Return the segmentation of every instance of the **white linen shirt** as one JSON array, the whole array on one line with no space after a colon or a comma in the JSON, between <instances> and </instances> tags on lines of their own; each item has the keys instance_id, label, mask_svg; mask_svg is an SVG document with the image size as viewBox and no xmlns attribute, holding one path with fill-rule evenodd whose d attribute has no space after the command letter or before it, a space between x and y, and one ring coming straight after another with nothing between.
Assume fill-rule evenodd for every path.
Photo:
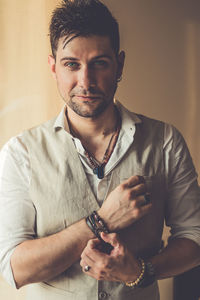
<instances>
[{"instance_id":1,"label":"white linen shirt","mask_svg":"<svg viewBox=\"0 0 200 300\"><path fill-rule=\"evenodd\" d=\"M29 195L29 191L31 176L31 171L29 158L27 150L23 142L23 136L21 134L10 139L1 150L0 155L0 271L4 277L11 285L15 286L15 284L10 263L11 256L17 245L28 239L34 239L36 234L35 231L35 208ZM200 201L200 193L197 181L197 176L190 156L186 145L180 133L171 125L165 124L163 149L166 177L169 188L169 196L174 198L172 202L176 205L181 196L189 193L188 200L183 204L186 206L181 208L172 216L175 220L184 209L191 210L191 227L182 225L182 230L174 228L171 229L172 237L185 237L193 240L200 245L200 210L196 210L197 205ZM118 103L122 120L122 125L116 146L105 168L105 178L99 179L94 174L86 156L85 151L79 139L72 137L91 187L100 205L102 204L109 186L110 179L113 169L123 157L133 142L135 132L136 128L135 124L141 122L136 113L132 121L124 108ZM58 116L53 127L61 127L69 132L69 128L65 116L65 106ZM184 164L174 172L175 168L178 168L178 162L184 155ZM168 225L173 224L173 220L165 220Z\"/></svg>"}]
</instances>

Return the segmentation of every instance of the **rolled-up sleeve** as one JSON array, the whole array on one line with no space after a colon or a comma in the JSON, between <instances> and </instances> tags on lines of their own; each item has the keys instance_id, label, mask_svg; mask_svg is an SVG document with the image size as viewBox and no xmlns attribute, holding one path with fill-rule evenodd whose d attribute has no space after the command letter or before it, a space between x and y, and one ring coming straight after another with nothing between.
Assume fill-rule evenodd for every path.
<instances>
[{"instance_id":1,"label":"rolled-up sleeve","mask_svg":"<svg viewBox=\"0 0 200 300\"><path fill-rule=\"evenodd\" d=\"M197 175L187 146L181 134L172 126L166 125L165 137L166 136L164 149L165 157L165 163L168 195L167 196L165 218L166 216L166 225L171 227L171 235L170 239L179 238L188 238L200 245L200 190L197 179Z\"/></svg>"},{"instance_id":2,"label":"rolled-up sleeve","mask_svg":"<svg viewBox=\"0 0 200 300\"><path fill-rule=\"evenodd\" d=\"M0 153L0 271L7 282L14 286L15 284L10 262L11 257L17 245L28 239L33 239L35 235L35 209L29 195L30 173L30 169L28 155L26 149L20 137L13 138L3 147Z\"/></svg>"}]
</instances>

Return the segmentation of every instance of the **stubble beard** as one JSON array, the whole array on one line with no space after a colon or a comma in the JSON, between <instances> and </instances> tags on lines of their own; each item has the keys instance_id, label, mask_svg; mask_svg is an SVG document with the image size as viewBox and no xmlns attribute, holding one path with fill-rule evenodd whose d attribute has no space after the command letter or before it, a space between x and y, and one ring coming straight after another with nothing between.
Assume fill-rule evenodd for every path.
<instances>
[{"instance_id":1,"label":"stubble beard","mask_svg":"<svg viewBox=\"0 0 200 300\"><path fill-rule=\"evenodd\" d=\"M82 117L89 118L96 118L102 114L113 102L113 98L117 88L117 81L113 89L113 93L109 97L107 96L102 92L101 91L92 89L92 88L88 91L80 91L73 93L69 94L69 99L64 99L67 105L77 114ZM97 96L97 99L91 102L86 100L82 102L76 101L76 96L81 95L81 94L87 96Z\"/></svg>"},{"instance_id":2,"label":"stubble beard","mask_svg":"<svg viewBox=\"0 0 200 300\"><path fill-rule=\"evenodd\" d=\"M80 104L73 100L73 98L70 98L66 103L75 113L82 117L89 118L96 118L103 113L110 104L111 103L111 99L110 101L106 100L100 101L98 99L98 105L94 105L88 101L84 101L84 103ZM92 107L93 106L95 107Z\"/></svg>"}]
</instances>

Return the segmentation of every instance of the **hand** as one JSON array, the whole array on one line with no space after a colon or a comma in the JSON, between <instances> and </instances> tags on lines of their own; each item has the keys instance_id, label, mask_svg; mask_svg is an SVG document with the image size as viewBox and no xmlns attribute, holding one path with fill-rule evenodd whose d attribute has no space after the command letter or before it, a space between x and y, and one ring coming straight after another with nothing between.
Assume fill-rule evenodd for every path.
<instances>
[{"instance_id":1,"label":"hand","mask_svg":"<svg viewBox=\"0 0 200 300\"><path fill-rule=\"evenodd\" d=\"M144 178L141 176L133 176L128 179L119 185L112 191L104 202L102 206L99 210L98 213L105 222L108 227L109 231L113 232L126 227L130 225L136 221L141 218L149 212L153 204L150 203L144 206L145 202L144 195L148 192L146 187Z\"/></svg>"},{"instance_id":2,"label":"hand","mask_svg":"<svg viewBox=\"0 0 200 300\"><path fill-rule=\"evenodd\" d=\"M116 233L109 234L101 233L101 236L104 241L111 244L113 247L113 249L109 255L101 252L101 242L97 239L93 239L89 241L86 247L82 253L81 258L80 264L82 267L84 273L98 280L114 281L123 282L128 282L133 281L137 279L141 272L141 267L139 262L134 257L127 248L126 246L121 243ZM85 266L89 266L89 272L84 270Z\"/></svg>"}]
</instances>

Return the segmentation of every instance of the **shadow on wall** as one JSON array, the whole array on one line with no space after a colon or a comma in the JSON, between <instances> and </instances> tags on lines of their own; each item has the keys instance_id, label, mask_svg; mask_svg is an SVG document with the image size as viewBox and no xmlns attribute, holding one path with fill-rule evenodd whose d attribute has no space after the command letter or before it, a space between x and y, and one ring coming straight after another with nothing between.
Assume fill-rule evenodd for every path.
<instances>
[{"instance_id":1,"label":"shadow on wall","mask_svg":"<svg viewBox=\"0 0 200 300\"><path fill-rule=\"evenodd\" d=\"M200 136L199 132L200 124L200 120L199 116L200 110L200 86L199 82L200 74L200 38L199 40L200 32L200 23L188 23L186 27L186 69L185 90L188 101L186 120L187 127L186 128L185 136L188 142L190 148L196 159L196 166L200 168L199 160L200 146Z\"/></svg>"}]
</instances>

